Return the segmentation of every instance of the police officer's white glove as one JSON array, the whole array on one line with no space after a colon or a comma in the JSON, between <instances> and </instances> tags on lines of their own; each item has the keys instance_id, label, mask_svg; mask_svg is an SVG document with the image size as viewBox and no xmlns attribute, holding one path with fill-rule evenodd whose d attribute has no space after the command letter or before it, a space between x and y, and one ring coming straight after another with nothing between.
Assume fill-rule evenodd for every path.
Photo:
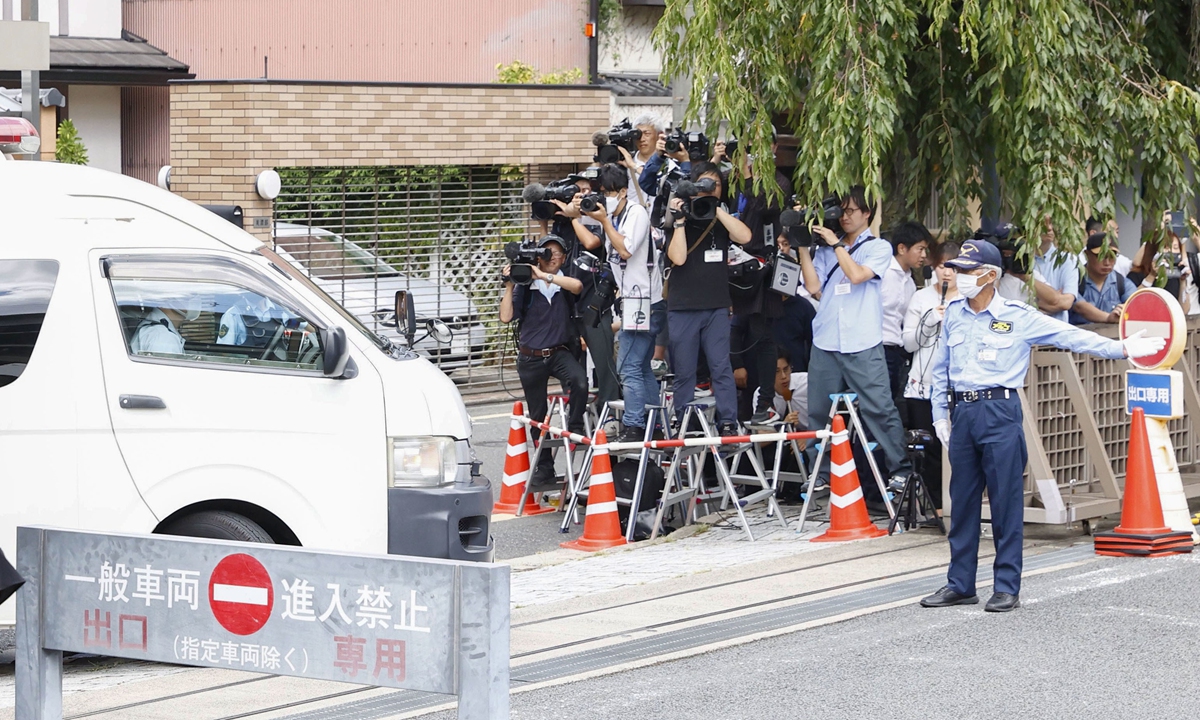
<instances>
[{"instance_id":1,"label":"police officer's white glove","mask_svg":"<svg viewBox=\"0 0 1200 720\"><path fill-rule=\"evenodd\" d=\"M947 419L934 420L933 426L937 437L944 446L948 447L950 439L950 421Z\"/></svg>"},{"instance_id":2,"label":"police officer's white glove","mask_svg":"<svg viewBox=\"0 0 1200 720\"><path fill-rule=\"evenodd\" d=\"M1166 339L1159 337L1144 337L1146 330L1142 330L1124 339L1122 344L1126 357L1137 358L1153 355L1161 351L1166 346Z\"/></svg>"}]
</instances>

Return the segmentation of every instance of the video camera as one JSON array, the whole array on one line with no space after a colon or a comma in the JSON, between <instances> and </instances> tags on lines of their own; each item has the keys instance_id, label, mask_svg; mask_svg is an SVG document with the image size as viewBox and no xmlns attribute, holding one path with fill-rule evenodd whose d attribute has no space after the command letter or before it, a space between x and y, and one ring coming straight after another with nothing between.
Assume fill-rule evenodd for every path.
<instances>
[{"instance_id":1,"label":"video camera","mask_svg":"<svg viewBox=\"0 0 1200 720\"><path fill-rule=\"evenodd\" d=\"M529 285L533 279L533 268L539 260L549 261L551 257L551 249L547 247L537 247L534 240L528 239L520 243L510 242L505 245L503 252L510 262L509 279L516 284L523 285Z\"/></svg>"},{"instance_id":2,"label":"video camera","mask_svg":"<svg viewBox=\"0 0 1200 720\"><path fill-rule=\"evenodd\" d=\"M593 291L585 294L581 310L582 320L586 325L597 327L603 313L614 305L616 293L616 281L610 265L603 258L583 250L574 261L577 268L593 276Z\"/></svg>"},{"instance_id":3,"label":"video camera","mask_svg":"<svg viewBox=\"0 0 1200 720\"><path fill-rule=\"evenodd\" d=\"M632 126L628 118L615 125L607 133L599 132L593 135L592 143L598 147L596 161L605 164L620 162L623 158L618 148L623 148L632 154L637 152L637 144L642 135L642 131Z\"/></svg>"},{"instance_id":4,"label":"video camera","mask_svg":"<svg viewBox=\"0 0 1200 720\"><path fill-rule=\"evenodd\" d=\"M703 161L709 159L709 141L703 133L697 132L686 133L679 129L673 129L665 136L665 148L668 154L678 153L681 149L687 151L691 162Z\"/></svg>"},{"instance_id":5,"label":"video camera","mask_svg":"<svg viewBox=\"0 0 1200 720\"><path fill-rule=\"evenodd\" d=\"M780 223L789 241L799 247L811 247L813 239L810 226L816 224L820 224L834 232L840 231L840 220L843 214L840 197L831 194L823 200L820 209L786 210L780 214ZM787 205L792 208L797 202L797 195L792 195L787 200Z\"/></svg>"},{"instance_id":6,"label":"video camera","mask_svg":"<svg viewBox=\"0 0 1200 720\"><path fill-rule=\"evenodd\" d=\"M674 221L673 213L667 210L670 199L677 197L683 199L683 215L693 220L704 221L712 220L720 203L720 197L707 195L699 195L699 193L710 193L716 191L716 183L710 178L702 178L695 182L690 181L687 176L677 168L673 168L663 176L651 215L651 222L654 226L665 228Z\"/></svg>"},{"instance_id":7,"label":"video camera","mask_svg":"<svg viewBox=\"0 0 1200 720\"><path fill-rule=\"evenodd\" d=\"M1024 244L1021 228L1011 223L999 223L990 233L980 229L972 236L972 240L981 240L989 242L996 246L1000 251L1002 260L1002 268L1005 273L1024 275L1030 272L1029 259L1021 256L1021 250Z\"/></svg>"},{"instance_id":8,"label":"video camera","mask_svg":"<svg viewBox=\"0 0 1200 720\"><path fill-rule=\"evenodd\" d=\"M531 205L531 215L533 219L550 221L559 211L559 207L551 201L556 200L566 203L570 203L581 188L569 179L555 180L545 187L539 183L533 183L525 187L522 193L523 199Z\"/></svg>"}]
</instances>

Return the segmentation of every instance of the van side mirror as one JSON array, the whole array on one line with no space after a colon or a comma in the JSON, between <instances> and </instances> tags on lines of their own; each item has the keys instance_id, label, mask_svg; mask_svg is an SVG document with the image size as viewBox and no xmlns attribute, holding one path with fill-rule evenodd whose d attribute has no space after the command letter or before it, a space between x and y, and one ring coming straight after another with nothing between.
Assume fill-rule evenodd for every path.
<instances>
[{"instance_id":1,"label":"van side mirror","mask_svg":"<svg viewBox=\"0 0 1200 720\"><path fill-rule=\"evenodd\" d=\"M322 360L323 364L322 368L323 374L327 377L351 378L357 375L357 369L350 360L348 342L344 328L338 327L331 328L323 328L320 332L323 355Z\"/></svg>"},{"instance_id":2,"label":"van side mirror","mask_svg":"<svg viewBox=\"0 0 1200 720\"><path fill-rule=\"evenodd\" d=\"M405 290L396 291L394 312L397 322L397 332L406 338L407 343L410 348L415 344L416 325L415 307L413 297Z\"/></svg>"}]
</instances>

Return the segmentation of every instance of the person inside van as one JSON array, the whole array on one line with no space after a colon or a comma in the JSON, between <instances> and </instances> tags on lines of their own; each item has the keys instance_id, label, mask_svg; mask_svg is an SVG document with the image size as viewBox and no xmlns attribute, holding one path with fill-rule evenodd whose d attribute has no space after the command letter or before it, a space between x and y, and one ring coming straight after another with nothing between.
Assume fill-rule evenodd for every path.
<instances>
[{"instance_id":1,"label":"person inside van","mask_svg":"<svg viewBox=\"0 0 1200 720\"><path fill-rule=\"evenodd\" d=\"M518 320L517 336L518 350L517 371L525 396L528 417L542 421L547 411L547 387L550 376L558 379L569 398L568 430L577 433L584 433L583 417L588 399L587 377L573 350L577 342L573 321L574 305L584 286L579 279L567 276L561 270L566 256L565 241L556 235L546 235L538 241L537 248L549 248L549 257L540 257L533 269L533 281L528 285L514 285L510 278L510 266L503 267L502 274L505 281L498 319L505 324ZM530 488L544 487L557 482L552 452L542 452L531 478ZM540 431L531 427L535 443Z\"/></svg>"},{"instance_id":2,"label":"person inside van","mask_svg":"<svg viewBox=\"0 0 1200 720\"><path fill-rule=\"evenodd\" d=\"M179 325L186 320L195 320L199 315L199 308L183 312L170 308L157 308L150 311L139 323L130 343L130 351L134 354L184 354L184 340L178 330Z\"/></svg>"},{"instance_id":3,"label":"person inside van","mask_svg":"<svg viewBox=\"0 0 1200 720\"><path fill-rule=\"evenodd\" d=\"M262 349L269 346L289 318L288 314L266 297L255 293L242 298L238 303L230 307L221 317L217 333L216 344L245 346Z\"/></svg>"}]
</instances>

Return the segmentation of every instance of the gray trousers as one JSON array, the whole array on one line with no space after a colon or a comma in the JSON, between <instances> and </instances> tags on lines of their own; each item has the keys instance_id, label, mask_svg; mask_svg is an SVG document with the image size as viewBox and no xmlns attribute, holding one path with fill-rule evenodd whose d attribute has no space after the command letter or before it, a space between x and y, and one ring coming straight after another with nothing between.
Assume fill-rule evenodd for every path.
<instances>
[{"instance_id":1,"label":"gray trousers","mask_svg":"<svg viewBox=\"0 0 1200 720\"><path fill-rule=\"evenodd\" d=\"M830 394L849 392L857 393L859 413L864 424L886 456L889 474L906 473L911 469L905 447L901 422L892 396L887 365L883 345L876 346L856 353L835 353L812 347L808 370L808 389L809 427L814 430L824 428L828 423L832 402ZM827 452L820 472L823 477L828 475L829 451ZM811 450L814 461L816 450L815 444Z\"/></svg>"}]
</instances>

